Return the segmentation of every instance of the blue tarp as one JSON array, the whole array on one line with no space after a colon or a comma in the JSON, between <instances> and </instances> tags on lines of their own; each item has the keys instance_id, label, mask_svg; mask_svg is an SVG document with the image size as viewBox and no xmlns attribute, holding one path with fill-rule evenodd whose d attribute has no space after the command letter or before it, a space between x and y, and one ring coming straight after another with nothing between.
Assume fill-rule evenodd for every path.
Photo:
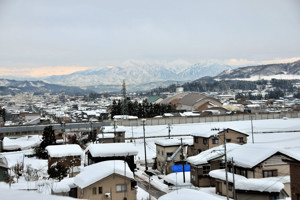
<instances>
[{"instance_id":1,"label":"blue tarp","mask_svg":"<svg viewBox=\"0 0 300 200\"><path fill-rule=\"evenodd\" d=\"M181 165L173 165L172 168L172 170L174 173L179 172L183 172L183 166ZM185 172L189 172L190 170L190 165L184 165Z\"/></svg>"}]
</instances>

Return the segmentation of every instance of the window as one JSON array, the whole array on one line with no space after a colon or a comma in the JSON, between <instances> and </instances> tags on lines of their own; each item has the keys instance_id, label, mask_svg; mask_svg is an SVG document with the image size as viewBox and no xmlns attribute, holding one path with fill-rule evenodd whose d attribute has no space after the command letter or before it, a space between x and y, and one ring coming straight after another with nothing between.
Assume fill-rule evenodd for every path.
<instances>
[{"instance_id":1,"label":"window","mask_svg":"<svg viewBox=\"0 0 300 200\"><path fill-rule=\"evenodd\" d=\"M96 192L96 187L93 187L92 190L92 194L94 195L98 194Z\"/></svg>"},{"instance_id":2,"label":"window","mask_svg":"<svg viewBox=\"0 0 300 200\"><path fill-rule=\"evenodd\" d=\"M203 169L203 175L208 175L210 171L210 166L203 166L202 171Z\"/></svg>"},{"instance_id":3,"label":"window","mask_svg":"<svg viewBox=\"0 0 300 200\"><path fill-rule=\"evenodd\" d=\"M278 176L278 171L276 170L264 170L263 172L263 176L264 178L269 177L274 177Z\"/></svg>"},{"instance_id":4,"label":"window","mask_svg":"<svg viewBox=\"0 0 300 200\"><path fill-rule=\"evenodd\" d=\"M191 175L192 180L195 181L196 179L197 178L193 175Z\"/></svg>"},{"instance_id":5,"label":"window","mask_svg":"<svg viewBox=\"0 0 300 200\"><path fill-rule=\"evenodd\" d=\"M160 153L160 150L157 150L157 155L161 154Z\"/></svg>"},{"instance_id":6,"label":"window","mask_svg":"<svg viewBox=\"0 0 300 200\"><path fill-rule=\"evenodd\" d=\"M174 154L172 152L167 152L167 157L170 157Z\"/></svg>"},{"instance_id":7,"label":"window","mask_svg":"<svg viewBox=\"0 0 300 200\"><path fill-rule=\"evenodd\" d=\"M206 145L207 143L207 139L205 137L203 140L203 144Z\"/></svg>"},{"instance_id":8,"label":"window","mask_svg":"<svg viewBox=\"0 0 300 200\"><path fill-rule=\"evenodd\" d=\"M231 142L231 139L226 139L226 142L229 142L227 143Z\"/></svg>"},{"instance_id":9,"label":"window","mask_svg":"<svg viewBox=\"0 0 300 200\"><path fill-rule=\"evenodd\" d=\"M225 169L225 162L221 162L219 165L220 170L221 169Z\"/></svg>"},{"instance_id":10,"label":"window","mask_svg":"<svg viewBox=\"0 0 300 200\"><path fill-rule=\"evenodd\" d=\"M122 133L118 133L118 136L121 137L122 137Z\"/></svg>"},{"instance_id":11,"label":"window","mask_svg":"<svg viewBox=\"0 0 300 200\"><path fill-rule=\"evenodd\" d=\"M212 138L212 144L218 144L218 138L214 138L213 140Z\"/></svg>"},{"instance_id":12,"label":"window","mask_svg":"<svg viewBox=\"0 0 300 200\"><path fill-rule=\"evenodd\" d=\"M116 192L126 192L127 190L127 185L125 184L119 184L117 185L116 186Z\"/></svg>"},{"instance_id":13,"label":"window","mask_svg":"<svg viewBox=\"0 0 300 200\"><path fill-rule=\"evenodd\" d=\"M162 155L164 155L164 151L162 149L161 154Z\"/></svg>"},{"instance_id":14,"label":"window","mask_svg":"<svg viewBox=\"0 0 300 200\"><path fill-rule=\"evenodd\" d=\"M231 191L232 191L233 187L233 184L230 184L229 182L228 186L228 190Z\"/></svg>"},{"instance_id":15,"label":"window","mask_svg":"<svg viewBox=\"0 0 300 200\"><path fill-rule=\"evenodd\" d=\"M98 194L102 194L103 190L102 192L102 187L98 187Z\"/></svg>"},{"instance_id":16,"label":"window","mask_svg":"<svg viewBox=\"0 0 300 200\"><path fill-rule=\"evenodd\" d=\"M195 141L195 143L198 143L198 138L196 137L194 137Z\"/></svg>"},{"instance_id":17,"label":"window","mask_svg":"<svg viewBox=\"0 0 300 200\"><path fill-rule=\"evenodd\" d=\"M243 143L243 137L238 137L237 140L238 143Z\"/></svg>"},{"instance_id":18,"label":"window","mask_svg":"<svg viewBox=\"0 0 300 200\"><path fill-rule=\"evenodd\" d=\"M240 171L240 175L245 176L243 177L247 177L247 171L245 169L241 169Z\"/></svg>"}]
</instances>

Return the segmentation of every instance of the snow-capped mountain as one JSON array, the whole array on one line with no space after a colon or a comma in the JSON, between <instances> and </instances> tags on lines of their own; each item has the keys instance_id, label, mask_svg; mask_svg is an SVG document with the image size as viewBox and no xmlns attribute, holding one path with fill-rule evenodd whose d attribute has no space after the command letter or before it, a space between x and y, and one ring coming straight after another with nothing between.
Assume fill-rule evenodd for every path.
<instances>
[{"instance_id":1,"label":"snow-capped mountain","mask_svg":"<svg viewBox=\"0 0 300 200\"><path fill-rule=\"evenodd\" d=\"M78 86L84 88L97 87L103 85L121 85L123 80L126 80L126 85L127 83L129 89L132 88L140 90L144 88L137 87L140 85L150 83L172 81L174 82L179 81L191 81L199 78L205 76L214 76L227 69L232 69L232 67L230 66L219 64L196 64L188 66L188 63L175 63L166 65L164 64L143 64L131 62L121 66L112 66L100 67L83 71L73 73L68 75L58 76L50 76L44 80L50 83L54 83L63 85L67 85Z\"/></svg>"},{"instance_id":2,"label":"snow-capped mountain","mask_svg":"<svg viewBox=\"0 0 300 200\"><path fill-rule=\"evenodd\" d=\"M280 79L300 79L300 61L295 61L297 62L290 63L274 64L262 65L252 66L242 67L234 69L229 69L223 72L214 78L219 79L229 79L234 80L232 79L247 80L253 80L253 81L261 79L269 80L273 78Z\"/></svg>"}]
</instances>

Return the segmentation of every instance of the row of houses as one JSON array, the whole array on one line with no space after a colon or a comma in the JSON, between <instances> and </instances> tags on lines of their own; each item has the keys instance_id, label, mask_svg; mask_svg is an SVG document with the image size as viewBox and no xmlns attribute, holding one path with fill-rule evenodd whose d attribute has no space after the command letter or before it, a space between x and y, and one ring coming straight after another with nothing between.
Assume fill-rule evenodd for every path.
<instances>
[{"instance_id":1,"label":"row of houses","mask_svg":"<svg viewBox=\"0 0 300 200\"><path fill-rule=\"evenodd\" d=\"M231 129L225 129L216 134L212 132L194 134L192 141L179 142L179 140L173 139L167 139L156 141L156 157L157 169L162 173L167 174L172 173L172 166L186 164L190 164L190 179L193 186L200 187L216 187L216 193L225 196L237 199L275 199L294 196L292 195L300 194L300 189L299 185L291 188L291 178L290 163L300 162L300 150L296 148L286 149L255 144L247 144L247 134ZM183 153L179 153L178 149L184 149Z\"/></svg>"}]
</instances>

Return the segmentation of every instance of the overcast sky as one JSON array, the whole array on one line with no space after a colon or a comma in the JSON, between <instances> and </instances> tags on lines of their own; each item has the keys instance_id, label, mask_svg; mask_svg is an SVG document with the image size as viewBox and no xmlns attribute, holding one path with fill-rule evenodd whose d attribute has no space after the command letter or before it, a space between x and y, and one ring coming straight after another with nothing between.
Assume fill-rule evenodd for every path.
<instances>
[{"instance_id":1,"label":"overcast sky","mask_svg":"<svg viewBox=\"0 0 300 200\"><path fill-rule=\"evenodd\" d=\"M165 61L184 60L192 63L204 60L218 60L228 64L242 65L265 61L297 60L300 56L300 0L190 0L185 1L181 0L138 0L134 1L128 0L93 0L0 0L0 75L11 74L18 75L17 71L33 76L40 76L51 75L55 71L61 74L98 66L120 64L128 60Z\"/></svg>"}]
</instances>

